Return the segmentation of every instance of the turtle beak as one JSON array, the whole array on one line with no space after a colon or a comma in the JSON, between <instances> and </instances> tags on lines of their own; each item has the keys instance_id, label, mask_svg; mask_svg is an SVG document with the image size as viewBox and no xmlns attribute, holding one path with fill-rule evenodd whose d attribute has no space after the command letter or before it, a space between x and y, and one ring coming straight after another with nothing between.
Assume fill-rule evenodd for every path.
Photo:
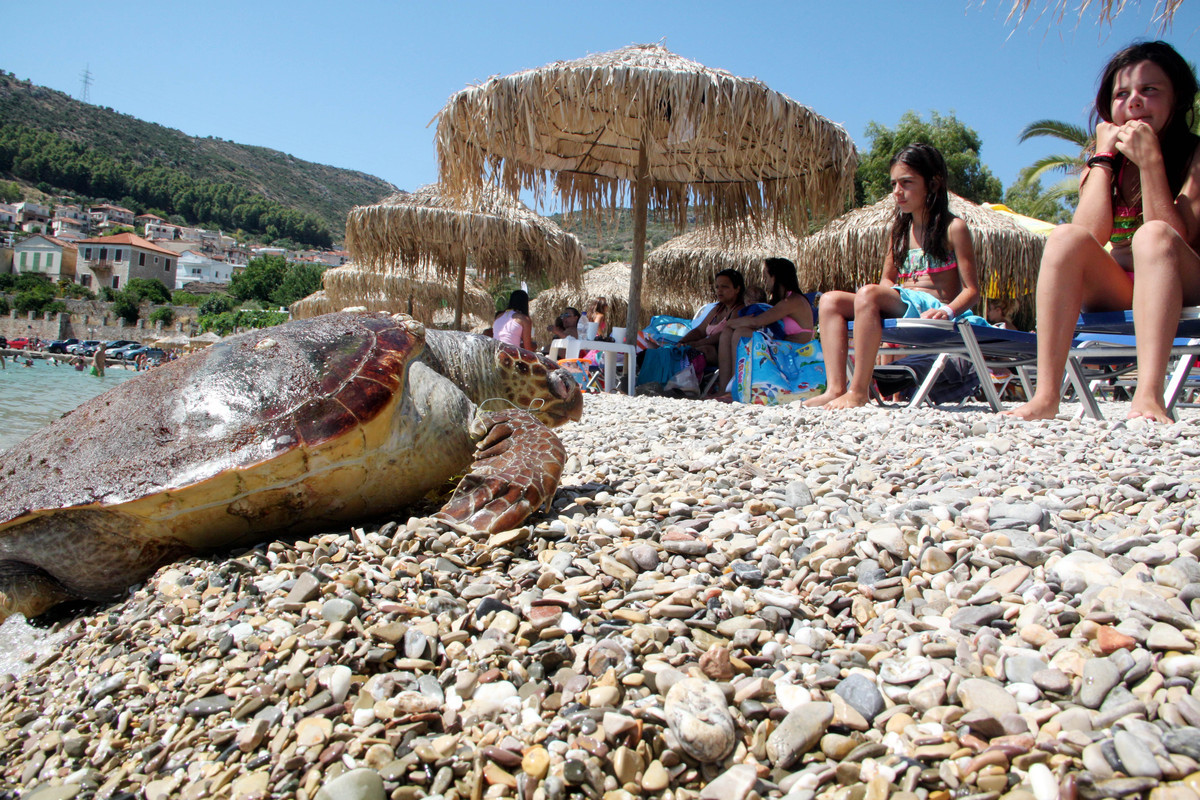
<instances>
[{"instance_id":1,"label":"turtle beak","mask_svg":"<svg viewBox=\"0 0 1200 800\"><path fill-rule=\"evenodd\" d=\"M544 355L532 353L504 344L499 344L496 351L499 364L506 368L513 368L515 373L524 377L518 383L516 396L509 398L520 407L527 408L548 427L555 427L569 421L581 419L583 407L582 392L569 372ZM545 375L545 387L539 385L536 392L527 393L530 387L527 380L533 374L539 379Z\"/></svg>"},{"instance_id":2,"label":"turtle beak","mask_svg":"<svg viewBox=\"0 0 1200 800\"><path fill-rule=\"evenodd\" d=\"M558 422L565 422L569 420L577 421L581 419L583 408L583 397L582 392L574 379L566 369L556 368L548 373L547 379L550 392L557 401L549 404L546 410L558 418Z\"/></svg>"}]
</instances>

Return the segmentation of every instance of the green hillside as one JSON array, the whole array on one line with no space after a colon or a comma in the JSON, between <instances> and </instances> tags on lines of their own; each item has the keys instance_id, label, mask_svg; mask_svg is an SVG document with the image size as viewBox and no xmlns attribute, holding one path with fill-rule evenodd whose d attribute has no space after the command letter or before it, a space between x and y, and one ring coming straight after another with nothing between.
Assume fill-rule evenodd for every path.
<instances>
[{"instance_id":1,"label":"green hillside","mask_svg":"<svg viewBox=\"0 0 1200 800\"><path fill-rule=\"evenodd\" d=\"M396 190L389 182L360 172L307 162L268 148L243 145L215 138L198 138L109 109L80 102L63 93L16 79L10 74L0 73L0 127L8 128L9 138L63 150L63 143L74 145L92 157L108 158L122 173L155 169L160 183L178 182L181 178L207 183L211 197L235 196L243 202L268 207L276 204L294 212L313 215L341 238L347 213L354 205L375 202ZM13 166L9 176L30 180ZM33 132L51 134L53 138L29 135ZM79 190L70 185L55 188ZM62 182L70 182L69 170ZM255 196L248 201L244 193Z\"/></svg>"},{"instance_id":2,"label":"green hillside","mask_svg":"<svg viewBox=\"0 0 1200 800\"><path fill-rule=\"evenodd\" d=\"M633 232L632 210L623 207L612 214L606 214L599 224L594 221L585 221L582 213L555 214L548 217L564 230L576 236L585 248L588 266L598 266L614 261L632 262ZM678 234L672 223L655 220L652 216L647 222L646 254Z\"/></svg>"}]
</instances>

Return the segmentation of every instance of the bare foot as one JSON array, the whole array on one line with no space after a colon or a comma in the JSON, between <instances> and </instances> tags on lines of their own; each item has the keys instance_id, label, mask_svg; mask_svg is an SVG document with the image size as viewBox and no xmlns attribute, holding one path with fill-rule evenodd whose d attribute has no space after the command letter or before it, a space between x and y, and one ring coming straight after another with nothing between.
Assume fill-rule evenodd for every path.
<instances>
[{"instance_id":1,"label":"bare foot","mask_svg":"<svg viewBox=\"0 0 1200 800\"><path fill-rule=\"evenodd\" d=\"M708 395L705 399L713 400L718 402L727 403L733 403L733 398L731 394L727 392L723 393L720 393Z\"/></svg>"},{"instance_id":2,"label":"bare foot","mask_svg":"<svg viewBox=\"0 0 1200 800\"><path fill-rule=\"evenodd\" d=\"M821 394L804 400L802 404L805 407L818 407L823 406L840 396L843 392L835 392L832 390L828 390Z\"/></svg>"},{"instance_id":3,"label":"bare foot","mask_svg":"<svg viewBox=\"0 0 1200 800\"><path fill-rule=\"evenodd\" d=\"M828 403L826 407L830 409L841 409L862 407L867 404L869 397L867 393L860 393L853 390L849 390Z\"/></svg>"},{"instance_id":4,"label":"bare foot","mask_svg":"<svg viewBox=\"0 0 1200 800\"><path fill-rule=\"evenodd\" d=\"M1015 417L1027 421L1050 419L1054 419L1058 412L1058 404L1056 400L1042 401L1035 395L1030 401L1018 407L1000 412L1002 415Z\"/></svg>"},{"instance_id":5,"label":"bare foot","mask_svg":"<svg viewBox=\"0 0 1200 800\"><path fill-rule=\"evenodd\" d=\"M1159 398L1141 398L1136 391L1130 409L1127 415L1128 419L1142 418L1170 425L1174 421Z\"/></svg>"}]
</instances>

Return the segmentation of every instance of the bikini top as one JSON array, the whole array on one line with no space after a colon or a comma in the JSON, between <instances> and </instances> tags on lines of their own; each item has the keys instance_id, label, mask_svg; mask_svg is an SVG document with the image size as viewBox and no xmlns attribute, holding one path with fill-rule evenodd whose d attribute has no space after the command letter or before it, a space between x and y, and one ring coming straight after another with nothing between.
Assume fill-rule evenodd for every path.
<instances>
[{"instance_id":1,"label":"bikini top","mask_svg":"<svg viewBox=\"0 0 1200 800\"><path fill-rule=\"evenodd\" d=\"M729 319L732 316L733 312L726 310L723 317L716 322L708 324L705 329L706 333L706 337L711 337L716 335L723 331L726 326Z\"/></svg>"},{"instance_id":2,"label":"bikini top","mask_svg":"<svg viewBox=\"0 0 1200 800\"><path fill-rule=\"evenodd\" d=\"M926 275L957 269L958 267L956 256L952 251L945 261L940 261L926 254L922 248L913 248L908 251L904 264L898 271L898 278L900 282L907 282Z\"/></svg>"},{"instance_id":3,"label":"bikini top","mask_svg":"<svg viewBox=\"0 0 1200 800\"><path fill-rule=\"evenodd\" d=\"M785 336L791 336L806 333L813 333L812 329L801 327L799 323L793 318L789 316L784 316L781 321L783 326L783 331ZM786 297L791 297L794 292L788 291Z\"/></svg>"},{"instance_id":4,"label":"bikini top","mask_svg":"<svg viewBox=\"0 0 1200 800\"><path fill-rule=\"evenodd\" d=\"M1144 222L1142 205L1140 197L1135 205L1117 205L1114 198L1112 230L1110 236L1110 242L1114 245L1125 245L1131 240L1135 232ZM1125 168L1124 162L1118 172L1117 185L1119 185Z\"/></svg>"}]
</instances>

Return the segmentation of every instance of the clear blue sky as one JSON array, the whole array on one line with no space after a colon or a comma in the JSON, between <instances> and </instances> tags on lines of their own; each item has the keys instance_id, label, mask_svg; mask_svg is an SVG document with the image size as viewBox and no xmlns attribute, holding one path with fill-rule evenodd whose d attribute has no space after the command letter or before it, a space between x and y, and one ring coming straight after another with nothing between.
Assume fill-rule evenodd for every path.
<instances>
[{"instance_id":1,"label":"clear blue sky","mask_svg":"<svg viewBox=\"0 0 1200 800\"><path fill-rule=\"evenodd\" d=\"M69 1L53 5L4 1L0 69L80 98L84 68L92 71L91 102L198 136L211 136L277 149L301 158L376 175L409 190L437 177L431 121L450 94L489 77L642 42L657 42L702 64L760 80L844 126L862 150L866 150L865 127L870 120L893 127L904 111L952 113L982 136L982 159L1007 188L1022 167L1060 148L1049 142L1017 143L1018 132L1027 122L1048 117L1085 124L1099 71L1109 55L1135 38L1160 38L1152 0L1133 0L1112 27L1072 18L1060 24L1028 18L1020 27L1006 21L1009 0L846 0L759 2L452 2L387 2L380 0L165 3L135 8ZM1200 1L1184 4L1164 37L1192 61L1200 60Z\"/></svg>"}]
</instances>

